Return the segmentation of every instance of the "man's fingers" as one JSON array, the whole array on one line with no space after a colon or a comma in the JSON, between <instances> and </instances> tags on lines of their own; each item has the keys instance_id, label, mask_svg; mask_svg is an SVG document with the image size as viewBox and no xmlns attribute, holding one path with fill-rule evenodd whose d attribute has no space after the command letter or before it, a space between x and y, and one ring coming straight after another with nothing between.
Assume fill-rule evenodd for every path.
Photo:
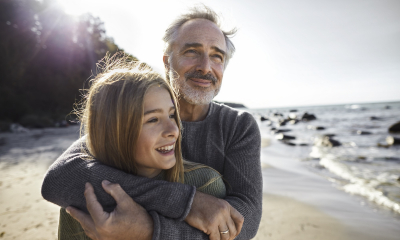
<instances>
[{"instance_id":1,"label":"man's fingers","mask_svg":"<svg viewBox=\"0 0 400 240\"><path fill-rule=\"evenodd\" d=\"M102 183L102 185L105 191L112 196L115 200L118 208L127 209L128 207L132 207L132 201L135 205L135 203L129 195L127 195L125 191L121 188L119 184L113 184L106 180L105 179Z\"/></svg>"},{"instance_id":2,"label":"man's fingers","mask_svg":"<svg viewBox=\"0 0 400 240\"><path fill-rule=\"evenodd\" d=\"M93 233L95 230L95 226L93 221L91 217L87 214L73 207L67 207L66 210L70 215L80 223L82 227L85 231L86 235L88 235L90 238L95 239L95 237Z\"/></svg>"},{"instance_id":3,"label":"man's fingers","mask_svg":"<svg viewBox=\"0 0 400 240\"><path fill-rule=\"evenodd\" d=\"M220 240L221 238L221 234L219 230L218 229L217 227L214 232L213 230L209 236L209 239L212 240Z\"/></svg>"},{"instance_id":4,"label":"man's fingers","mask_svg":"<svg viewBox=\"0 0 400 240\"><path fill-rule=\"evenodd\" d=\"M104 212L103 208L99 202L98 201L93 188L91 184L86 182L84 196L85 194L87 208L94 222L104 222L107 218L107 214L108 213Z\"/></svg>"},{"instance_id":5,"label":"man's fingers","mask_svg":"<svg viewBox=\"0 0 400 240\"><path fill-rule=\"evenodd\" d=\"M235 224L233 220L231 219L229 219L227 223L227 227L229 228L229 237L230 235L229 239L233 239L237 236L237 232Z\"/></svg>"},{"instance_id":6,"label":"man's fingers","mask_svg":"<svg viewBox=\"0 0 400 240\"><path fill-rule=\"evenodd\" d=\"M230 209L231 217L234 222L236 227L237 235L241 232L242 226L243 226L244 218L236 209L231 206Z\"/></svg>"},{"instance_id":7,"label":"man's fingers","mask_svg":"<svg viewBox=\"0 0 400 240\"><path fill-rule=\"evenodd\" d=\"M223 240L227 240L232 239L234 238L230 238L230 233L231 235L230 229L227 225L223 225L223 227L221 226L219 226L220 235L220 239ZM227 231L229 232L226 232Z\"/></svg>"}]
</instances>

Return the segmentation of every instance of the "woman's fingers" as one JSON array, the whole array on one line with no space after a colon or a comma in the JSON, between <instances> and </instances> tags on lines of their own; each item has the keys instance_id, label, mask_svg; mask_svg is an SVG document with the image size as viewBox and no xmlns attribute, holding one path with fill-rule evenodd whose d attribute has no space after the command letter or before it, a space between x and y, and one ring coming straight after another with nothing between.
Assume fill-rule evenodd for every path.
<instances>
[{"instance_id":1,"label":"woman's fingers","mask_svg":"<svg viewBox=\"0 0 400 240\"><path fill-rule=\"evenodd\" d=\"M99 202L98 201L93 188L91 184L86 182L84 196L85 194L87 208L92 218L95 223L101 223L106 221L108 217L109 213L105 212L104 212L103 208Z\"/></svg>"}]
</instances>

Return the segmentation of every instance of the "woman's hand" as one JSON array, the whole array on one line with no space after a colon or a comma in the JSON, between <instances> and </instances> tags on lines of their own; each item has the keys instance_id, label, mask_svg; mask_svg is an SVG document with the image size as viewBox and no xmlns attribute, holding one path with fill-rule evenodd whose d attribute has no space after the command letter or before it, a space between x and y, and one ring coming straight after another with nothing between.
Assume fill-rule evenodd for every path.
<instances>
[{"instance_id":1,"label":"woman's hand","mask_svg":"<svg viewBox=\"0 0 400 240\"><path fill-rule=\"evenodd\" d=\"M209 235L210 240L232 240L240 233L244 220L243 216L227 202L225 200L216 198L212 196L197 191L194 197L191 209L185 220L188 224L200 230Z\"/></svg>"},{"instance_id":2,"label":"woman's hand","mask_svg":"<svg viewBox=\"0 0 400 240\"><path fill-rule=\"evenodd\" d=\"M90 215L71 207L66 208L67 212L79 222L84 230L86 235L94 240L112 240L141 239L146 240L152 238L153 228L153 222L151 217L144 208L132 200L118 184L112 184L107 181L103 181L102 185L105 191L109 194L116 200L117 206L112 213L105 212L100 204L97 200L93 187L90 183L86 183L85 190L85 196L88 210Z\"/></svg>"}]
</instances>

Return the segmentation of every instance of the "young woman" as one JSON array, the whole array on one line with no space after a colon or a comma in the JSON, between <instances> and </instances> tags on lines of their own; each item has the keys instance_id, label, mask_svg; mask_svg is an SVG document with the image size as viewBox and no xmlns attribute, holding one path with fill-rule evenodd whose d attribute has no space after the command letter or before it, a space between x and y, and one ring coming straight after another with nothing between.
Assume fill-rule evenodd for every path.
<instances>
[{"instance_id":1,"label":"young woman","mask_svg":"<svg viewBox=\"0 0 400 240\"><path fill-rule=\"evenodd\" d=\"M195 186L198 190L216 197L224 198L226 194L226 189L220 174L213 169L203 165L182 160L181 149L181 130L178 105L174 94L168 83L159 75L143 64L125 63L124 58L107 64L105 71L94 79L87 95L85 103L80 115L83 125L82 131L85 135L81 150L89 157L89 161L94 158L103 163L126 172L144 177L173 182L179 182ZM79 223L75 220L61 208L60 212L59 239L88 239Z\"/></svg>"}]
</instances>

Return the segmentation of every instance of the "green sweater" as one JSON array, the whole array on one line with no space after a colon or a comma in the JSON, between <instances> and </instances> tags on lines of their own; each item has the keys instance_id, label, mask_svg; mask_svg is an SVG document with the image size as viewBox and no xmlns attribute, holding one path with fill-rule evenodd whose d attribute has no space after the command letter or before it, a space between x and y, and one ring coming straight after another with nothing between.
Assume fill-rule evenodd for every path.
<instances>
[{"instance_id":1,"label":"green sweater","mask_svg":"<svg viewBox=\"0 0 400 240\"><path fill-rule=\"evenodd\" d=\"M226 188L221 175L215 170L209 167L203 166L203 167L192 170L185 172L184 177L184 183L196 187L198 191L220 198L224 198L226 195ZM89 240L90 238L85 234L83 229L78 221L77 221L68 214L64 208L60 208L60 215L58 233L58 240ZM157 180L165 180L165 175L163 171L153 179Z\"/></svg>"}]
</instances>

